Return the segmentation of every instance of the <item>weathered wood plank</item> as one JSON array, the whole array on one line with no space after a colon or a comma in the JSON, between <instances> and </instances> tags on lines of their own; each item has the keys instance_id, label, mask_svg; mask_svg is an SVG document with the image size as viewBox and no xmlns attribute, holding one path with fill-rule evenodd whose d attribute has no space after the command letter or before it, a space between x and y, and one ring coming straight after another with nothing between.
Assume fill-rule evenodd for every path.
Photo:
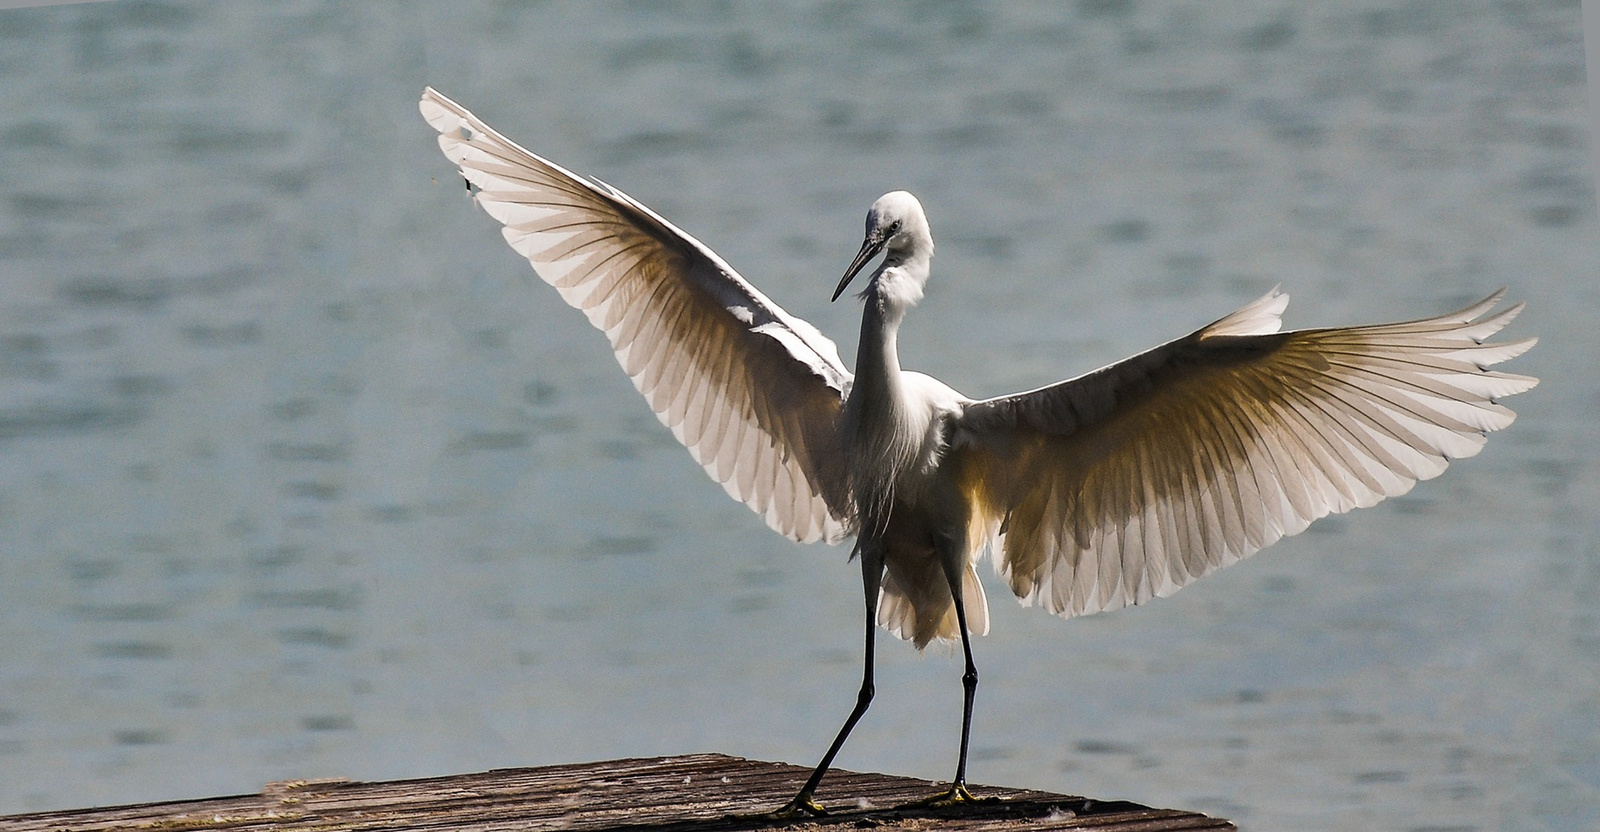
<instances>
[{"instance_id":1,"label":"weathered wood plank","mask_svg":"<svg viewBox=\"0 0 1600 832\"><path fill-rule=\"evenodd\" d=\"M239 832L292 832L296 830L433 830L437 832L503 832L550 829L631 832L733 832L783 827L912 829L941 828L987 832L1006 830L1097 830L1101 832L1152 832L1235 829L1229 822L1195 813L1016 789L973 787L981 802L958 807L895 808L935 793L937 784L917 779L834 770L816 795L834 813L826 818L781 822L759 817L791 798L810 772L805 768L712 754L697 755L491 771L485 773L389 782L293 781L269 784L260 794L198 800L29 814L0 817L0 832L183 832L187 830L235 830Z\"/></svg>"}]
</instances>

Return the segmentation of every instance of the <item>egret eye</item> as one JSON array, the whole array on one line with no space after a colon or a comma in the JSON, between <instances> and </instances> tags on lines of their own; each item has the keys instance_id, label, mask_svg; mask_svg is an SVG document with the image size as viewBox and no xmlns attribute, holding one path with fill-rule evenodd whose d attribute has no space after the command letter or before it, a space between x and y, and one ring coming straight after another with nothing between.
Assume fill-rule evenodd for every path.
<instances>
[{"instance_id":1,"label":"egret eye","mask_svg":"<svg viewBox=\"0 0 1600 832\"><path fill-rule=\"evenodd\" d=\"M888 231L891 236L899 232L902 224L898 219L889 225Z\"/></svg>"}]
</instances>

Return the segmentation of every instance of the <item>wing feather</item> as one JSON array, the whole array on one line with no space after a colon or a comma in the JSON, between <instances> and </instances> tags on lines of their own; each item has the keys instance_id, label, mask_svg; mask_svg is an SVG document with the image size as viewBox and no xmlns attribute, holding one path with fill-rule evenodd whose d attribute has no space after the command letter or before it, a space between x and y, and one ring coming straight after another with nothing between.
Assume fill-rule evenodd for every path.
<instances>
[{"instance_id":1,"label":"wing feather","mask_svg":"<svg viewBox=\"0 0 1600 832\"><path fill-rule=\"evenodd\" d=\"M1018 597L1064 615L1086 614L1168 595L1203 575L1240 559L1326 515L1376 503L1443 472L1449 461L1478 453L1488 432L1509 426L1515 415L1497 400L1534 387L1537 379L1486 369L1527 351L1536 339L1485 343L1522 309L1520 304L1491 314L1504 291L1457 312L1417 321L1320 330L1277 331L1287 296L1275 291L1192 335L1076 379L1019 394L969 403L955 420L949 463L974 506L973 529L990 529L997 567Z\"/></svg>"},{"instance_id":2,"label":"wing feather","mask_svg":"<svg viewBox=\"0 0 1600 832\"><path fill-rule=\"evenodd\" d=\"M831 341L766 298L709 249L627 195L597 180L586 180L518 146L430 87L418 105L424 117L440 134L440 147L473 189L476 201L500 224L507 244L530 261L538 275L607 335L620 364L653 410L715 481L781 533L801 541L842 539L846 531L845 487L838 462L828 458L844 392L851 379Z\"/></svg>"}]
</instances>

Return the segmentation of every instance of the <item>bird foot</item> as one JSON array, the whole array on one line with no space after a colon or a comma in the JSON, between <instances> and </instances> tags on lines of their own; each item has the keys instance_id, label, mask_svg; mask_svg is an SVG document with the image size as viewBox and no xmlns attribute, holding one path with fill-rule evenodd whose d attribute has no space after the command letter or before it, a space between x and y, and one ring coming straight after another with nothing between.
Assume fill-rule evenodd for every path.
<instances>
[{"instance_id":1,"label":"bird foot","mask_svg":"<svg viewBox=\"0 0 1600 832\"><path fill-rule=\"evenodd\" d=\"M924 799L905 804L905 808L921 808L955 806L980 801L967 788L964 783L956 783L947 790Z\"/></svg>"},{"instance_id":2,"label":"bird foot","mask_svg":"<svg viewBox=\"0 0 1600 832\"><path fill-rule=\"evenodd\" d=\"M780 809L763 816L765 818L775 820L788 820L806 817L823 817L829 814L826 809L807 795L799 795Z\"/></svg>"}]
</instances>

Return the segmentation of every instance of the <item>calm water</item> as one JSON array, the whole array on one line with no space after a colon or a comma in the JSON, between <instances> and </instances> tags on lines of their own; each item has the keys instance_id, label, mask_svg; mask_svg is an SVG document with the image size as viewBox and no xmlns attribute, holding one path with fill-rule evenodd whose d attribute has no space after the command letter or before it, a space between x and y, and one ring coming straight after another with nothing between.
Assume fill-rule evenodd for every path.
<instances>
[{"instance_id":1,"label":"calm water","mask_svg":"<svg viewBox=\"0 0 1600 832\"><path fill-rule=\"evenodd\" d=\"M973 780L1216 811L1253 830L1590 829L1600 827L1600 340L1600 280L1578 3L1167 3L1097 0L1066 4L345 4L273 2L107 3L0 12L0 720L0 812L247 792L288 777L389 778L705 749L811 765L853 701L859 663L859 585L842 549L790 545L712 485L644 407L582 316L560 305L469 202L414 107L431 82L537 152L621 186L709 243L775 299L853 349L857 309L825 298L857 245L864 208L882 191L905 186L927 205L940 247L930 294L903 334L902 357L973 395L991 395L1072 375L1188 331L1284 282L1291 327L1421 316L1461 305L1502 284L1531 305L1508 334L1544 339L1512 368L1544 378L1482 455L1382 506L1328 521L1162 603L1067 623L1015 605L992 583L993 635L981 640ZM948 778L959 719L959 662L885 642L876 704L839 760L842 766Z\"/></svg>"}]
</instances>

